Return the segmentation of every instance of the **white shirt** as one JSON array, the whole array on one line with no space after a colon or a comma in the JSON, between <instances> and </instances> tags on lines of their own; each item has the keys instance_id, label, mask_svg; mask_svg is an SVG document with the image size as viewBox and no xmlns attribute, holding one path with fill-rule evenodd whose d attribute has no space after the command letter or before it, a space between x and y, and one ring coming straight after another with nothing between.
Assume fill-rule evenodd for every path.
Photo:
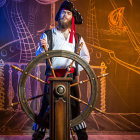
<instances>
[{"instance_id":1,"label":"white shirt","mask_svg":"<svg viewBox=\"0 0 140 140\"><path fill-rule=\"evenodd\" d=\"M73 35L73 43L69 43L69 38L70 34L69 32L68 36L66 40L62 32L58 30L55 28L53 29L52 30L52 50L66 50L71 52L75 52L75 40ZM67 58L61 57L53 57L52 60L52 65L54 69L58 69L62 68L64 69L66 68L71 64L72 60ZM81 38L79 43L80 45L82 41L83 42L83 46L81 50L79 56L80 54L80 57L84 59L89 63L90 59L89 53L85 43L82 37ZM42 53L46 51L41 47L41 43L39 41L39 46L36 52L36 56L37 56ZM45 39L47 42L47 35L44 33L43 33L40 39ZM78 66L79 73L82 69L82 67ZM75 63L74 62L73 67L75 67ZM47 43L47 47L49 48L49 46Z\"/></svg>"}]
</instances>

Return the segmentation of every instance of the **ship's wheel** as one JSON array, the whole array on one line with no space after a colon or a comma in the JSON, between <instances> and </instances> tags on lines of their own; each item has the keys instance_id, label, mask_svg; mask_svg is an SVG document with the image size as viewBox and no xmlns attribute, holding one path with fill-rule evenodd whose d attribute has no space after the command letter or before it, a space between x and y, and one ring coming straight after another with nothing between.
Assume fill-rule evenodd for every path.
<instances>
[{"instance_id":1,"label":"ship's wheel","mask_svg":"<svg viewBox=\"0 0 140 140\"><path fill-rule=\"evenodd\" d=\"M46 59L49 60L53 58L54 57L62 57L70 59L75 62L79 64L78 65L82 66L86 73L88 77L88 82L89 80L91 88L90 86L91 93L89 99L90 100L86 103L80 99L74 98L73 96L73 99L75 99L80 102L87 104L83 111L81 111L81 114L75 118L71 120L70 121L70 127L73 127L77 125L87 118L90 114L93 111L96 99L97 93L97 80L96 76L94 72L88 63L78 55L74 53L67 51L62 51L57 50L53 51L49 51L42 54L33 59L27 66L25 70L23 72L20 79L19 86L19 95L20 103L23 109L27 115L32 121L36 122L36 114L29 105L27 100L26 97L26 85L27 79L31 72L36 66L37 65L42 61ZM79 84L83 82L78 83Z\"/></svg>"}]
</instances>

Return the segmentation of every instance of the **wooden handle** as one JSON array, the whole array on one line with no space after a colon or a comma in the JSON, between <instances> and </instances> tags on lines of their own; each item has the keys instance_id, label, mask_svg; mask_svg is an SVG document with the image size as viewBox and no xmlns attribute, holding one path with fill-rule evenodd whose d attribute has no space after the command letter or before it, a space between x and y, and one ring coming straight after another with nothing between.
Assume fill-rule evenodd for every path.
<instances>
[{"instance_id":1,"label":"wooden handle","mask_svg":"<svg viewBox=\"0 0 140 140\"><path fill-rule=\"evenodd\" d=\"M73 60L67 70L66 75L65 73L65 78L66 78L72 67L74 62L74 60ZM83 46L83 41L80 45L76 54L78 54L79 56L80 51Z\"/></svg>"}]
</instances>

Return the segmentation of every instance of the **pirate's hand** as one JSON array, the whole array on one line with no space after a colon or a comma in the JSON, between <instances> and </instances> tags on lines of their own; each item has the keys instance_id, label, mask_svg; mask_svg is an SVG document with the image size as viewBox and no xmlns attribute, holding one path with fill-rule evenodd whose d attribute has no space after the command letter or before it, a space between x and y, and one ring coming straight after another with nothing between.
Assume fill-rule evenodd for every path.
<instances>
[{"instance_id":1,"label":"pirate's hand","mask_svg":"<svg viewBox=\"0 0 140 140\"><path fill-rule=\"evenodd\" d=\"M43 48L46 52L47 50L47 43L46 39L40 39L42 49Z\"/></svg>"}]
</instances>

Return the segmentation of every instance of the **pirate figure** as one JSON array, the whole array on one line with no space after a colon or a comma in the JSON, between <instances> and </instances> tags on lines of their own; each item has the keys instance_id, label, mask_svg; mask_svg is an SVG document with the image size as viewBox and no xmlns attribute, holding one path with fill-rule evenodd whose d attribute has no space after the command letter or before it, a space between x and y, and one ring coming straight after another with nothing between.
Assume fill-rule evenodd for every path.
<instances>
[{"instance_id":1,"label":"pirate figure","mask_svg":"<svg viewBox=\"0 0 140 140\"><path fill-rule=\"evenodd\" d=\"M40 39L39 46L36 52L36 56L46 51L55 50L65 50L76 53L77 50L81 43L83 43L83 46L80 52L80 57L84 59L89 63L90 59L89 53L85 43L82 37L77 33L76 32L75 28L75 24L82 24L83 20L82 21L82 17L78 11L74 8L73 3L72 4L69 0L63 2L58 11L56 15L55 19L58 23L57 27L53 29L45 31L42 35ZM71 63L72 60L66 58L60 57L54 57L56 58L52 58L52 65L55 71L56 76L59 77L64 77L65 73L66 73L67 69ZM86 124L83 120L83 122L79 124L73 128L74 132L77 134L78 140L87 140L88 136L86 132ZM44 92L45 96L43 96L42 104L41 109L39 115L40 118L44 118L43 117L48 107L49 103L49 91L48 93L49 86L45 84ZM72 119L80 115L80 106L79 102L72 99L71 100L71 119ZM81 67L75 63L74 63L68 75L68 77L74 78L73 79L73 81L76 81L76 79L82 69L82 67ZM44 138L45 134L45 129L41 128L37 136L33 134L32 140L41 140ZM78 86L73 86L75 87L71 87L71 89L70 94L78 98L79 98L79 90ZM46 68L46 79L47 81L48 77L52 76L51 70L46 62L47 67ZM33 124L33 128L36 132L38 126L37 124Z\"/></svg>"}]
</instances>

